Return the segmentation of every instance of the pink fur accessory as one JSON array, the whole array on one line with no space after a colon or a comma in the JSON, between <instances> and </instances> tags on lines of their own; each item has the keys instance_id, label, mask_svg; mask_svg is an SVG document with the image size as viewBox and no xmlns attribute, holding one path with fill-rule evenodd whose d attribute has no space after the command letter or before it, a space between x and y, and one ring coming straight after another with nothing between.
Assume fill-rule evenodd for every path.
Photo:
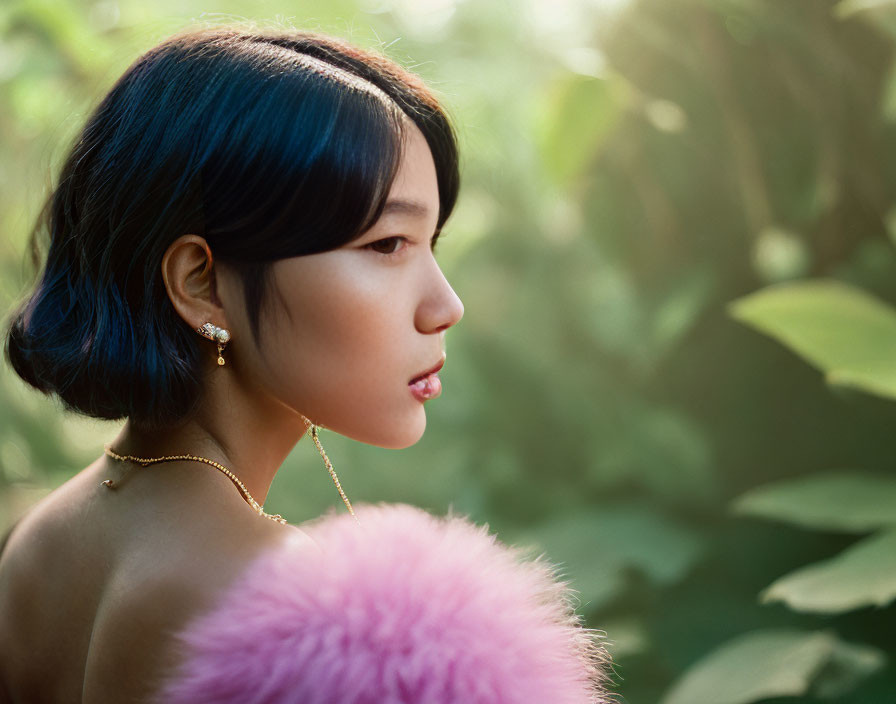
<instances>
[{"instance_id":1,"label":"pink fur accessory","mask_svg":"<svg viewBox=\"0 0 896 704\"><path fill-rule=\"evenodd\" d=\"M194 621L179 636L186 656L179 670L165 683L157 701L172 704L570 704L596 704L609 701L603 689L605 653L595 632L582 628L573 608L573 592L556 578L555 568L541 559L531 560L462 517L438 518L409 505L358 506L359 527L348 514L330 515L301 527L314 540L297 539L259 557L243 577L228 590L216 608Z\"/></svg>"}]
</instances>

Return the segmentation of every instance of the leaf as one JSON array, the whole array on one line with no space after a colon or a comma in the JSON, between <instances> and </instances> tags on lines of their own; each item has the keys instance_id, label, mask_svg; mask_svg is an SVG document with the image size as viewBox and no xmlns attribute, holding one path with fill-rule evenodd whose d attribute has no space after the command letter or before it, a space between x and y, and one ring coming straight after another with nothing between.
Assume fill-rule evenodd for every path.
<instances>
[{"instance_id":1,"label":"leaf","mask_svg":"<svg viewBox=\"0 0 896 704\"><path fill-rule=\"evenodd\" d=\"M599 487L638 483L668 503L675 502L697 503L711 500L716 489L716 482L710 444L703 428L677 409L668 409L655 404L634 404L627 409L620 406L617 411L621 428L611 436L595 438L587 475Z\"/></svg>"},{"instance_id":2,"label":"leaf","mask_svg":"<svg viewBox=\"0 0 896 704\"><path fill-rule=\"evenodd\" d=\"M771 286L733 302L728 307L733 317L775 338L824 372L829 383L852 387L890 398L896 398L896 313L894 309L860 290L834 280L815 280Z\"/></svg>"},{"instance_id":3,"label":"leaf","mask_svg":"<svg viewBox=\"0 0 896 704\"><path fill-rule=\"evenodd\" d=\"M778 520L809 528L850 532L865 532L896 523L896 478L859 472L821 474L758 487L740 496L733 504L733 510L739 514Z\"/></svg>"},{"instance_id":4,"label":"leaf","mask_svg":"<svg viewBox=\"0 0 896 704\"><path fill-rule=\"evenodd\" d=\"M715 292L715 274L707 267L695 266L682 275L678 281L660 296L652 315L651 330L654 347L662 351L669 350L680 341L685 334L695 326L701 314L710 303Z\"/></svg>"},{"instance_id":5,"label":"leaf","mask_svg":"<svg viewBox=\"0 0 896 704\"><path fill-rule=\"evenodd\" d=\"M619 661L637 655L641 655L650 650L650 636L642 620L631 617L621 617L614 620L601 619L601 632L606 634L605 645L614 661Z\"/></svg>"},{"instance_id":6,"label":"leaf","mask_svg":"<svg viewBox=\"0 0 896 704\"><path fill-rule=\"evenodd\" d=\"M851 684L879 667L884 657L874 649L840 642L834 634L826 632L805 632L789 629L769 629L746 633L727 642L696 663L675 683L662 700L661 704L746 704L773 697L798 696L809 693L814 683L830 664L849 670ZM825 681L829 690L838 689L829 676ZM839 690L846 686L847 679L839 679Z\"/></svg>"},{"instance_id":7,"label":"leaf","mask_svg":"<svg viewBox=\"0 0 896 704\"><path fill-rule=\"evenodd\" d=\"M764 603L781 601L796 611L838 613L868 606L884 607L896 598L896 529L882 532L861 540L831 559L806 566L779 579L762 592L760 598Z\"/></svg>"},{"instance_id":8,"label":"leaf","mask_svg":"<svg viewBox=\"0 0 896 704\"><path fill-rule=\"evenodd\" d=\"M618 79L602 79L575 74L571 74L552 86L552 93L545 102L548 107L539 127L542 156L547 170L561 185L565 185L579 176L616 125L621 114L625 84Z\"/></svg>"},{"instance_id":9,"label":"leaf","mask_svg":"<svg viewBox=\"0 0 896 704\"><path fill-rule=\"evenodd\" d=\"M896 38L896 0L841 0L833 9L834 16L841 20L862 19L886 35L892 40Z\"/></svg>"},{"instance_id":10,"label":"leaf","mask_svg":"<svg viewBox=\"0 0 896 704\"><path fill-rule=\"evenodd\" d=\"M551 562L560 563L564 572L570 576L573 587L580 592L582 603L591 610L603 605L618 594L625 587L627 571L633 569L641 572L656 584L669 584L680 580L700 556L703 542L697 535L643 507L614 505L569 514L543 524L524 538L542 548Z\"/></svg>"},{"instance_id":11,"label":"leaf","mask_svg":"<svg viewBox=\"0 0 896 704\"><path fill-rule=\"evenodd\" d=\"M859 13L869 11L879 10L896 9L896 0L841 0L834 8L835 15L841 19L845 19Z\"/></svg>"},{"instance_id":12,"label":"leaf","mask_svg":"<svg viewBox=\"0 0 896 704\"><path fill-rule=\"evenodd\" d=\"M886 665L887 659L883 652L875 648L862 644L856 644L840 641L831 658L813 684L813 690L816 696L824 698L833 698L840 697L852 690L866 678L873 674Z\"/></svg>"}]
</instances>

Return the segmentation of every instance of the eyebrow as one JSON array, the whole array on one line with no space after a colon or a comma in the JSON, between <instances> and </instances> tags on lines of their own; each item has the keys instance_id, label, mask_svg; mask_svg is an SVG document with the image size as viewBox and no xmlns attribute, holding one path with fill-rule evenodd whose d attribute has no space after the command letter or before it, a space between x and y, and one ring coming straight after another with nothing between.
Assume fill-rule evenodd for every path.
<instances>
[{"instance_id":1,"label":"eyebrow","mask_svg":"<svg viewBox=\"0 0 896 704\"><path fill-rule=\"evenodd\" d=\"M408 215L413 217L424 218L429 215L430 209L424 204L418 201L395 199L386 202L380 217L390 214Z\"/></svg>"}]
</instances>

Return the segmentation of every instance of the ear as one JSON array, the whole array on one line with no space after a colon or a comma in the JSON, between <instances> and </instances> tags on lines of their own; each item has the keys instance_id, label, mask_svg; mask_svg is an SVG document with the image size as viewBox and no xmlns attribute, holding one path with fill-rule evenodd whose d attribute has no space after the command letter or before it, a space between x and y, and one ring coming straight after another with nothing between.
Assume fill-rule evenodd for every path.
<instances>
[{"instance_id":1,"label":"ear","mask_svg":"<svg viewBox=\"0 0 896 704\"><path fill-rule=\"evenodd\" d=\"M176 311L192 329L196 329L206 322L210 322L222 328L230 328L223 306L216 292L215 271L211 250L203 237L188 233L176 239L167 249L161 263L161 272L168 295Z\"/></svg>"}]
</instances>

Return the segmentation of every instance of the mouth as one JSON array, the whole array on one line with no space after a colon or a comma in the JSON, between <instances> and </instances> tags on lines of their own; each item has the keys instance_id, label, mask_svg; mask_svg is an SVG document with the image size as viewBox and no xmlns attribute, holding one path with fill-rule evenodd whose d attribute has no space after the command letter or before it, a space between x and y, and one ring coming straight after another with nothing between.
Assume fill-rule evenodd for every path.
<instances>
[{"instance_id":1,"label":"mouth","mask_svg":"<svg viewBox=\"0 0 896 704\"><path fill-rule=\"evenodd\" d=\"M416 376L409 381L409 384L413 384L424 379L430 375L438 372L443 366L445 362L445 357L443 357L439 362L429 369Z\"/></svg>"},{"instance_id":2,"label":"mouth","mask_svg":"<svg viewBox=\"0 0 896 704\"><path fill-rule=\"evenodd\" d=\"M438 363L428 370L413 378L408 384L411 393L418 401L423 402L435 398L441 394L441 382L437 374L444 364L445 358L443 357Z\"/></svg>"}]
</instances>

